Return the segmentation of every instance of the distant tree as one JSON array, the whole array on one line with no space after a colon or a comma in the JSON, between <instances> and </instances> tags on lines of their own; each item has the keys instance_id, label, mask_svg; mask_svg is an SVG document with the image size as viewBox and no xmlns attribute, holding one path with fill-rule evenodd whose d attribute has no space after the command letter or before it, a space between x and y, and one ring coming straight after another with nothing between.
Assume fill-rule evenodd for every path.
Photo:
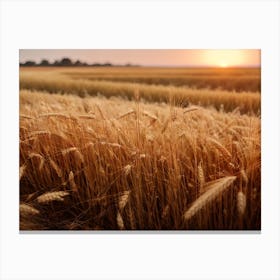
<instances>
[{"instance_id":1,"label":"distant tree","mask_svg":"<svg viewBox=\"0 0 280 280\"><path fill-rule=\"evenodd\" d=\"M55 66L60 66L60 62L57 60L56 59L52 65Z\"/></svg>"},{"instance_id":2,"label":"distant tree","mask_svg":"<svg viewBox=\"0 0 280 280\"><path fill-rule=\"evenodd\" d=\"M62 58L60 62L60 65L63 66L72 66L73 64L71 60L72 59L66 58Z\"/></svg>"},{"instance_id":3,"label":"distant tree","mask_svg":"<svg viewBox=\"0 0 280 280\"><path fill-rule=\"evenodd\" d=\"M42 66L50 66L51 65L48 60L44 59L43 59L39 65Z\"/></svg>"},{"instance_id":4,"label":"distant tree","mask_svg":"<svg viewBox=\"0 0 280 280\"><path fill-rule=\"evenodd\" d=\"M74 64L74 66L82 66L83 64L83 63L79 61L81 60L77 60Z\"/></svg>"},{"instance_id":5,"label":"distant tree","mask_svg":"<svg viewBox=\"0 0 280 280\"><path fill-rule=\"evenodd\" d=\"M27 61L22 65L25 66L36 66L36 62L32 61Z\"/></svg>"}]
</instances>

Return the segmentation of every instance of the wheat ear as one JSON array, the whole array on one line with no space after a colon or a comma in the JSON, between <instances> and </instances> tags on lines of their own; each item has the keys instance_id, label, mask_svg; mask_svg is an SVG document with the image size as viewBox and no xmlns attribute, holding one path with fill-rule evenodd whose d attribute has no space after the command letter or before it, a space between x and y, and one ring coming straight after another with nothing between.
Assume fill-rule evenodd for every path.
<instances>
[{"instance_id":1,"label":"wheat ear","mask_svg":"<svg viewBox=\"0 0 280 280\"><path fill-rule=\"evenodd\" d=\"M20 206L20 215L25 216L29 216L29 215L33 216L34 215L38 215L40 213L39 210L38 210L31 206L24 203L21 203Z\"/></svg>"},{"instance_id":2,"label":"wheat ear","mask_svg":"<svg viewBox=\"0 0 280 280\"><path fill-rule=\"evenodd\" d=\"M119 210L125 209L124 208L126 205L129 199L129 196L131 191L124 191L120 197L119 196L118 204Z\"/></svg>"},{"instance_id":3,"label":"wheat ear","mask_svg":"<svg viewBox=\"0 0 280 280\"><path fill-rule=\"evenodd\" d=\"M207 184L209 189L202 195L196 200L194 202L191 206L184 214L184 220L187 221L191 218L199 211L205 206L209 204L214 201L215 198L224 191L235 181L236 177L237 176L229 176L216 180L215 180Z\"/></svg>"},{"instance_id":4,"label":"wheat ear","mask_svg":"<svg viewBox=\"0 0 280 280\"><path fill-rule=\"evenodd\" d=\"M25 164L21 166L20 165L19 177L20 181L21 179L24 174L26 169L26 165Z\"/></svg>"},{"instance_id":5,"label":"wheat ear","mask_svg":"<svg viewBox=\"0 0 280 280\"><path fill-rule=\"evenodd\" d=\"M126 176L128 176L130 174L132 167L133 166L129 164L125 166L123 170L124 170L125 177Z\"/></svg>"},{"instance_id":6,"label":"wheat ear","mask_svg":"<svg viewBox=\"0 0 280 280\"><path fill-rule=\"evenodd\" d=\"M238 214L241 218L244 214L246 209L246 195L241 191L239 191L237 195L237 208Z\"/></svg>"},{"instance_id":7,"label":"wheat ear","mask_svg":"<svg viewBox=\"0 0 280 280\"><path fill-rule=\"evenodd\" d=\"M202 163L200 161L200 164L198 166L198 173L199 189L199 194L201 194L203 190L205 183L205 179L204 172L202 167Z\"/></svg>"},{"instance_id":8,"label":"wheat ear","mask_svg":"<svg viewBox=\"0 0 280 280\"><path fill-rule=\"evenodd\" d=\"M44 204L49 203L53 201L64 201L64 197L69 195L69 193L65 191L55 191L53 192L48 192L44 194L43 194L38 197L37 198L38 203Z\"/></svg>"},{"instance_id":9,"label":"wheat ear","mask_svg":"<svg viewBox=\"0 0 280 280\"><path fill-rule=\"evenodd\" d=\"M244 169L242 169L240 173L241 175L242 180L246 183L247 186L249 179L248 181L248 177Z\"/></svg>"},{"instance_id":10,"label":"wheat ear","mask_svg":"<svg viewBox=\"0 0 280 280\"><path fill-rule=\"evenodd\" d=\"M122 217L119 211L117 213L117 218L116 216L118 226L120 230L121 230L125 229L124 224L123 218Z\"/></svg>"}]
</instances>

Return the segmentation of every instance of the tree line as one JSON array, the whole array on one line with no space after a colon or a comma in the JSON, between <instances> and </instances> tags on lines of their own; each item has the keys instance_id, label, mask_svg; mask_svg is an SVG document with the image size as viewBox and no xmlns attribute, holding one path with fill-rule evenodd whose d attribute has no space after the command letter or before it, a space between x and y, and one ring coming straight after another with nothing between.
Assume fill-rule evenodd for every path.
<instances>
[{"instance_id":1,"label":"tree line","mask_svg":"<svg viewBox=\"0 0 280 280\"><path fill-rule=\"evenodd\" d=\"M115 65L108 62L106 63L94 63L90 64L85 62L82 62L79 60L74 61L69 58L63 58L60 60L56 60L52 63L50 62L46 59L42 59L40 63L36 63L35 61L29 60L23 63L20 63L20 66L27 67L32 67L36 66L45 67L54 66L58 67L61 66L65 67L69 66L74 67L88 66L101 67L120 66L124 66L128 67L133 66L139 66L137 65L133 65L129 63L122 65Z\"/></svg>"}]
</instances>

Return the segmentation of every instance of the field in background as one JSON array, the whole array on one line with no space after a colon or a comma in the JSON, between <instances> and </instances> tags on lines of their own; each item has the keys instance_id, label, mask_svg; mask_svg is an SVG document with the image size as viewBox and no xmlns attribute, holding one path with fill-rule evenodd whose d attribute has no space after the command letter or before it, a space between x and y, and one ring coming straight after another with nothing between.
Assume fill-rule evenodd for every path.
<instances>
[{"instance_id":1,"label":"field in background","mask_svg":"<svg viewBox=\"0 0 280 280\"><path fill-rule=\"evenodd\" d=\"M177 105L186 107L191 104L205 106L212 106L219 110L222 106L225 111L232 111L238 109L241 113L260 114L260 103L261 99L260 92L251 92L247 91L237 92L236 84L242 80L246 80L247 88L250 83L246 78L255 80L260 83L257 69L212 69L212 71L208 69L167 69L156 68L155 72L152 76L153 69L145 68L100 68L78 68L72 67L66 68L57 68L49 67L42 68L39 67L35 68L21 68L20 75L20 88L58 93L74 94L82 97L90 95L91 96L101 95L106 97L117 96L133 100L136 88L141 98L150 102L173 102ZM187 77L191 75L192 71L194 77L198 80L199 84L203 85L207 88L199 89L191 83L184 81L184 86L179 86L172 81L178 76L182 75L187 71ZM222 85L220 78L225 76L228 84L236 90L228 91L220 89L209 89L213 79L219 84ZM152 79L158 76L169 85L165 85L155 79L152 85L145 82L146 79ZM137 78L133 77L137 74L146 78L140 82ZM171 73L168 81L168 71ZM112 79L114 74L116 79ZM119 82L121 79L126 81Z\"/></svg>"},{"instance_id":2,"label":"field in background","mask_svg":"<svg viewBox=\"0 0 280 280\"><path fill-rule=\"evenodd\" d=\"M260 92L234 92L218 89L194 89L186 82L189 76L200 77L200 85L207 81L218 80L219 76L231 73L232 81L238 83L236 76L255 77L257 69L221 69L220 74L200 72L208 69L190 71L186 79L182 69L170 70L169 77L166 69L159 69L155 72L142 68L121 68L94 69L90 68L26 68L20 70L20 225L21 229L97 229L154 229L260 229L261 217L260 198ZM178 84L184 80L184 86Z\"/></svg>"},{"instance_id":3,"label":"field in background","mask_svg":"<svg viewBox=\"0 0 280 280\"><path fill-rule=\"evenodd\" d=\"M179 86L184 86L198 88L220 89L239 92L260 92L261 88L261 84L260 80L261 70L260 68L169 68L139 67L47 67L30 67L26 68L22 67L21 71L27 72L32 71L32 72L37 71L45 72L48 70L52 72L59 73L76 80L80 79L106 81L130 82L170 86L168 85Z\"/></svg>"}]
</instances>

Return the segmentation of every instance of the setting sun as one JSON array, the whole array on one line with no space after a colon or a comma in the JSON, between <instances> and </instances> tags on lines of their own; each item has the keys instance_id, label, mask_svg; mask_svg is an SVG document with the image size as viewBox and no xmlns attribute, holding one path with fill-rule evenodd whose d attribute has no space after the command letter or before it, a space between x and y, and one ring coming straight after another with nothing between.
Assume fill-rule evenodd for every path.
<instances>
[{"instance_id":1,"label":"setting sun","mask_svg":"<svg viewBox=\"0 0 280 280\"><path fill-rule=\"evenodd\" d=\"M225 50L203 50L202 57L202 59L205 65L222 67L223 68L229 67L240 66L251 65L256 63L256 55L260 54L258 50ZM259 57L257 56L257 57L259 61Z\"/></svg>"},{"instance_id":2,"label":"setting sun","mask_svg":"<svg viewBox=\"0 0 280 280\"><path fill-rule=\"evenodd\" d=\"M228 64L224 63L220 63L219 67L223 68L227 68L228 66Z\"/></svg>"}]
</instances>

